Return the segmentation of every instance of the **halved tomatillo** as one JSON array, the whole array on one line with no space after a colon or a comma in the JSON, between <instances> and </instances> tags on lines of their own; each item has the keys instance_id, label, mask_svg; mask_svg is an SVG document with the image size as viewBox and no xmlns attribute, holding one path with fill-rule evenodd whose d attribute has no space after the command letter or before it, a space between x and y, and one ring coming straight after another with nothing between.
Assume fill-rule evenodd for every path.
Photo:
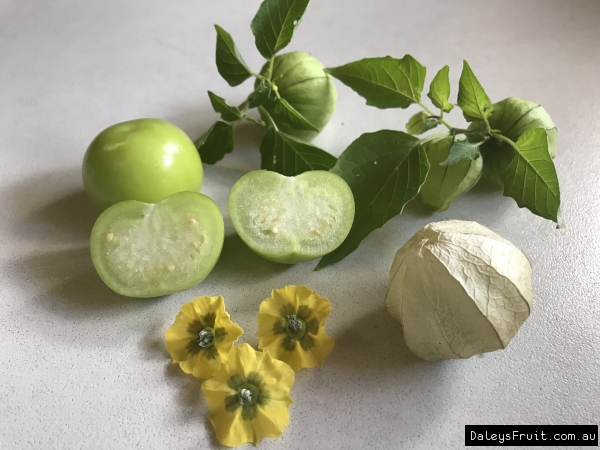
<instances>
[{"instance_id":1,"label":"halved tomatillo","mask_svg":"<svg viewBox=\"0 0 600 450\"><path fill-rule=\"evenodd\" d=\"M125 296L144 298L158 296L186 290L200 283L211 271L219 258L224 240L224 222L220 211L215 203L207 196L193 192L179 192L156 204L145 203L132 200L118 203L105 210L97 220L92 230L90 245L93 263L102 280L114 291Z\"/></svg>"},{"instance_id":2,"label":"halved tomatillo","mask_svg":"<svg viewBox=\"0 0 600 450\"><path fill-rule=\"evenodd\" d=\"M342 243L350 231L354 218L355 208L353 195L348 185L341 177L326 171L309 171L294 177L287 177L271 171L253 171L243 176L233 187L229 197L229 212L234 227L241 238L254 252L267 259L275 262L291 264L312 260L331 252Z\"/></svg>"}]
</instances>

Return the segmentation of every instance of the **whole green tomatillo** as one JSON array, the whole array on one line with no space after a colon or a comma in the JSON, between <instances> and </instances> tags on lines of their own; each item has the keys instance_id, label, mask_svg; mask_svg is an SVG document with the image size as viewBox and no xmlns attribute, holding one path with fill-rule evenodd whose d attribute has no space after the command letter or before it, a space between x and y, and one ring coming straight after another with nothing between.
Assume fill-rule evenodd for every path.
<instances>
[{"instance_id":1,"label":"whole green tomatillo","mask_svg":"<svg viewBox=\"0 0 600 450\"><path fill-rule=\"evenodd\" d=\"M199 192L203 179L203 171L200 157L193 142L180 128L168 122L158 119L139 119L116 124L102 131L91 143L84 156L82 174L85 189L94 203L102 209L126 200L135 200L147 203L156 203L177 192L186 191Z\"/></svg>"},{"instance_id":2,"label":"whole green tomatillo","mask_svg":"<svg viewBox=\"0 0 600 450\"><path fill-rule=\"evenodd\" d=\"M531 128L542 128L546 130L548 139L548 152L553 159L556 155L556 145L557 129L550 116L541 105L525 100L509 97L493 105L494 110L488 120L492 130L499 130L501 134L515 142L527 130ZM503 169L502 160L499 156L503 150L509 150L506 142L491 138L479 148L484 158L482 177L502 186L500 174ZM487 128L483 121L475 121L469 126L468 130L482 130Z\"/></svg>"},{"instance_id":3,"label":"whole green tomatillo","mask_svg":"<svg viewBox=\"0 0 600 450\"><path fill-rule=\"evenodd\" d=\"M312 56L302 52L292 52L279 55L274 58L271 79L276 87L278 94L320 131L324 128L331 118L334 112L337 98L337 91L331 77L324 70L323 64ZM289 125L282 123L272 116L276 97L272 93L269 100L263 106L271 116L280 130L290 135L304 139L310 139L316 136L319 132L296 130L292 129ZM262 68L261 75L266 76L269 68L268 62ZM258 87L261 80L257 80L254 87Z\"/></svg>"},{"instance_id":4,"label":"whole green tomatillo","mask_svg":"<svg viewBox=\"0 0 600 450\"><path fill-rule=\"evenodd\" d=\"M449 165L439 165L448 157L453 141L452 137L430 141L426 148L427 156L430 166L425 183L421 186L420 194L422 202L435 211L445 211L457 197L465 193L475 185L481 176L483 162L481 157L474 160L469 160Z\"/></svg>"}]
</instances>

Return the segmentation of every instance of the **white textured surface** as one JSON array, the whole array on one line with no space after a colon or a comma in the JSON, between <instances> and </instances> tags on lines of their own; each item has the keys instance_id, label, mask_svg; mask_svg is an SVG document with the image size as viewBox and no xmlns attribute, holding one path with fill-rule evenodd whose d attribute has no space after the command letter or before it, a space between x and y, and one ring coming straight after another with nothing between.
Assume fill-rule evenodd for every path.
<instances>
[{"instance_id":1,"label":"white textured surface","mask_svg":"<svg viewBox=\"0 0 600 450\"><path fill-rule=\"evenodd\" d=\"M338 265L316 273L313 262L288 268L255 257L235 235L227 216L225 249L213 273L199 286L187 292L153 300L133 300L117 296L102 284L91 265L87 239L96 214L81 189L80 164L87 145L99 131L114 123L143 116L171 120L195 138L216 119L205 92L210 89L234 103L242 101L250 82L232 90L220 79L214 64L214 22L231 32L247 62L257 71L261 63L248 27L259 0L198 1L122 0L101 1L75 0L36 1L0 0L0 249L0 449L195 449L216 446L198 382L168 364L162 337L182 303L197 295L224 295L230 314L247 332L241 340L256 344L255 318L260 301L284 284L306 284L331 299L333 310L327 327L338 343L323 368L299 372L292 393L291 424L281 439L263 441L262 448L362 448L453 449L462 447L465 423L514 424L598 423L600 419L600 153L600 55L600 3L593 1L505 0L501 2L397 0L313 0L289 50L307 50L330 67L368 56L411 53L429 68L429 79L438 68L449 63L454 96L463 57L468 60L493 100L515 95L543 104L559 127L557 165L568 229L560 231L483 185L458 200L447 212L429 216L417 201L362 244L358 251ZM477 221L515 243L531 258L534 274L534 311L506 350L463 361L426 363L409 354L397 324L386 314L383 304L389 268L396 250L427 222L452 218ZM337 114L316 143L338 155L360 133L385 128L401 129L415 109L382 111L364 106L364 101L340 83ZM204 191L226 212L227 191L242 174L258 167L260 131L246 125L237 130L238 148L217 166L206 168ZM450 118L461 125L457 111Z\"/></svg>"}]
</instances>

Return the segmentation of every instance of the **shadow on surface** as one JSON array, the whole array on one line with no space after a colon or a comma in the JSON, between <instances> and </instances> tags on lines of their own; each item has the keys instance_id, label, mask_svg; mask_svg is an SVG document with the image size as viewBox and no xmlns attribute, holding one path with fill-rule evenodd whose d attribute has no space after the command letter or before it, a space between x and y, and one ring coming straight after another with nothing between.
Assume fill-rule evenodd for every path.
<instances>
[{"instance_id":1,"label":"shadow on surface","mask_svg":"<svg viewBox=\"0 0 600 450\"><path fill-rule=\"evenodd\" d=\"M416 218L422 218L433 217L435 212L433 211L422 202L420 197L418 194L415 198L407 203L404 208L402 214L406 214Z\"/></svg>"},{"instance_id":2,"label":"shadow on surface","mask_svg":"<svg viewBox=\"0 0 600 450\"><path fill-rule=\"evenodd\" d=\"M401 326L391 318L385 309L381 308L361 318L346 329L336 340L336 345L327 364L339 365L352 370L366 369L377 372L398 367L421 364L423 365L430 364L415 356L409 349L403 339Z\"/></svg>"},{"instance_id":3,"label":"shadow on surface","mask_svg":"<svg viewBox=\"0 0 600 450\"><path fill-rule=\"evenodd\" d=\"M44 293L34 300L51 312L60 314L70 318L75 318L79 315L84 316L91 312L104 311L108 314L113 315L119 306L128 306L137 310L140 306L148 307L163 297L158 297L154 299L135 299L119 295L108 288L102 281L94 269L88 247L73 249L31 256L20 261L17 265L18 272L25 282L33 284Z\"/></svg>"},{"instance_id":4,"label":"shadow on surface","mask_svg":"<svg viewBox=\"0 0 600 450\"><path fill-rule=\"evenodd\" d=\"M263 127L250 123L246 121L242 121L234 127L234 136L236 147L234 151L238 150L259 152L260 145L265 131Z\"/></svg>"},{"instance_id":5,"label":"shadow on surface","mask_svg":"<svg viewBox=\"0 0 600 450\"><path fill-rule=\"evenodd\" d=\"M497 184L483 178L478 181L476 185L466 193L464 195L482 194L497 195L503 196L502 195L503 188Z\"/></svg>"},{"instance_id":6,"label":"shadow on surface","mask_svg":"<svg viewBox=\"0 0 600 450\"><path fill-rule=\"evenodd\" d=\"M171 359L170 355L165 345L165 340L163 327L157 324L153 324L149 329L148 333L140 340L140 349L145 355L147 360L152 360L157 359L161 361L170 361Z\"/></svg>"},{"instance_id":7,"label":"shadow on surface","mask_svg":"<svg viewBox=\"0 0 600 450\"><path fill-rule=\"evenodd\" d=\"M83 189L79 167L46 173L22 180L8 188L3 194L12 211L18 211L22 213L16 216L10 230L16 237L41 244L50 243L88 244L92 227L100 212L92 203Z\"/></svg>"},{"instance_id":8,"label":"shadow on surface","mask_svg":"<svg viewBox=\"0 0 600 450\"><path fill-rule=\"evenodd\" d=\"M242 240L237 234L226 235L223 250L217 263L210 276L229 276L233 275L238 276L241 274L257 279L271 277L290 269L293 265L282 264L269 261L254 253Z\"/></svg>"},{"instance_id":9,"label":"shadow on surface","mask_svg":"<svg viewBox=\"0 0 600 450\"><path fill-rule=\"evenodd\" d=\"M207 403L201 390L201 386L204 381L183 372L180 368L178 364L170 362L165 365L165 376L172 382L178 386L177 402L181 408L177 422L184 420L198 424L203 423L210 441L211 448L220 449L227 448L219 443L212 424L208 418L209 408Z\"/></svg>"},{"instance_id":10,"label":"shadow on surface","mask_svg":"<svg viewBox=\"0 0 600 450\"><path fill-rule=\"evenodd\" d=\"M90 236L92 228L101 211L94 206L84 190L81 189L48 204L33 212L29 218L33 222L39 223L50 236L54 230L59 229L63 232L67 232L72 235L75 239L88 241Z\"/></svg>"}]
</instances>

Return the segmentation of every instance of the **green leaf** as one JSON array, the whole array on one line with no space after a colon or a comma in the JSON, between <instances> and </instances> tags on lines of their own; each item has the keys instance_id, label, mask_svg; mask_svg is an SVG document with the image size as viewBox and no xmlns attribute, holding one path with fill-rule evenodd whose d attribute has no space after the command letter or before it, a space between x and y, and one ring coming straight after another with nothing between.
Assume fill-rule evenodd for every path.
<instances>
[{"instance_id":1,"label":"green leaf","mask_svg":"<svg viewBox=\"0 0 600 450\"><path fill-rule=\"evenodd\" d=\"M507 159L508 163L500 175L504 185L504 195L515 199L519 207L525 207L535 214L558 223L559 219L558 214L560 203L560 193L558 179L555 167L548 151L548 142L546 129L538 128L530 128L519 137L513 148L512 156Z\"/></svg>"},{"instance_id":2,"label":"green leaf","mask_svg":"<svg viewBox=\"0 0 600 450\"><path fill-rule=\"evenodd\" d=\"M231 122L236 122L242 119L242 113L237 107L233 107L227 104L223 98L218 96L209 90L208 93L209 97L214 110L221 115L222 121Z\"/></svg>"},{"instance_id":3,"label":"green leaf","mask_svg":"<svg viewBox=\"0 0 600 450\"><path fill-rule=\"evenodd\" d=\"M466 139L462 140L455 139L450 149L448 157L439 164L443 166L452 165L468 160L475 160L481 157L479 147L486 141L472 142Z\"/></svg>"},{"instance_id":4,"label":"green leaf","mask_svg":"<svg viewBox=\"0 0 600 450\"><path fill-rule=\"evenodd\" d=\"M289 125L292 129L297 130L320 131L305 118L292 106L284 99L280 98L275 103L273 110L274 117L280 122Z\"/></svg>"},{"instance_id":5,"label":"green leaf","mask_svg":"<svg viewBox=\"0 0 600 450\"><path fill-rule=\"evenodd\" d=\"M310 170L329 170L336 164L336 157L319 148L307 143L275 130L271 126L266 132L260 147L261 157L261 168L264 169L274 171L287 176L294 176Z\"/></svg>"},{"instance_id":6,"label":"green leaf","mask_svg":"<svg viewBox=\"0 0 600 450\"><path fill-rule=\"evenodd\" d=\"M237 86L243 82L251 76L251 72L239 52L230 34L218 25L214 25L217 32L216 57L216 63L219 73L227 82L231 86Z\"/></svg>"},{"instance_id":7,"label":"green leaf","mask_svg":"<svg viewBox=\"0 0 600 450\"><path fill-rule=\"evenodd\" d=\"M291 40L295 29L298 24L308 5L309 0L264 0L260 6L258 11L251 23L251 28L255 38L256 47L263 57L269 60L279 51L287 46Z\"/></svg>"},{"instance_id":8,"label":"green leaf","mask_svg":"<svg viewBox=\"0 0 600 450\"><path fill-rule=\"evenodd\" d=\"M248 108L255 108L260 106L267 102L271 89L269 85L264 80L260 80L255 89L248 98L249 102Z\"/></svg>"},{"instance_id":9,"label":"green leaf","mask_svg":"<svg viewBox=\"0 0 600 450\"><path fill-rule=\"evenodd\" d=\"M214 164L223 158L227 153L231 153L234 147L233 125L229 123L221 121L217 121L209 130L202 135L199 139L195 141L196 148L198 149L202 162L209 164Z\"/></svg>"},{"instance_id":10,"label":"green leaf","mask_svg":"<svg viewBox=\"0 0 600 450\"><path fill-rule=\"evenodd\" d=\"M372 133L365 133L357 139L342 153L331 172L340 175L351 187L355 200L355 218L350 233L340 247L322 258L316 268L321 269L341 260L358 248L362 240L374 230L383 226L388 220L401 213L405 204L416 196L425 181L429 166L425 150L418 139L400 131L382 130Z\"/></svg>"},{"instance_id":11,"label":"green leaf","mask_svg":"<svg viewBox=\"0 0 600 450\"><path fill-rule=\"evenodd\" d=\"M401 59L396 59L389 56L376 58L367 58L338 67L326 69L324 70L341 81L367 100L367 105L383 109L390 108L406 108L411 104L420 102L425 80L426 69L410 55L406 55Z\"/></svg>"},{"instance_id":12,"label":"green leaf","mask_svg":"<svg viewBox=\"0 0 600 450\"><path fill-rule=\"evenodd\" d=\"M463 70L460 78L457 104L462 109L465 119L470 122L477 120L486 120L492 113L494 109L490 100L483 88L474 74L466 60L463 65Z\"/></svg>"},{"instance_id":13,"label":"green leaf","mask_svg":"<svg viewBox=\"0 0 600 450\"><path fill-rule=\"evenodd\" d=\"M438 118L431 117L425 112L421 111L412 116L409 120L406 125L406 129L409 134L414 135L418 135L430 130L438 126L440 122Z\"/></svg>"},{"instance_id":14,"label":"green leaf","mask_svg":"<svg viewBox=\"0 0 600 450\"><path fill-rule=\"evenodd\" d=\"M430 85L430 89L427 95L435 106L445 112L450 112L454 106L449 101L450 91L449 70L449 66L446 65L436 74Z\"/></svg>"}]
</instances>

